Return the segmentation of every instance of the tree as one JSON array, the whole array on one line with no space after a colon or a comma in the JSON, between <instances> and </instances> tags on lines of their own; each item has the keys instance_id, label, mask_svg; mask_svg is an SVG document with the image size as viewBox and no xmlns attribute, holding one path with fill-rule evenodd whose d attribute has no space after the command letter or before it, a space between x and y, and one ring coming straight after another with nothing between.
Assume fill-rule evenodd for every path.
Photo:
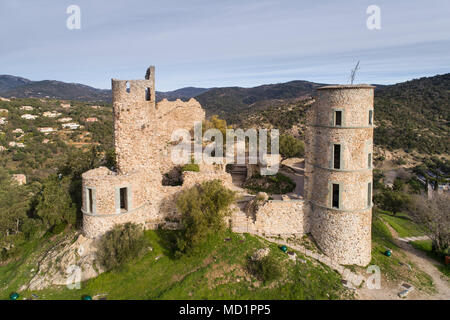
<instances>
[{"instance_id":1,"label":"tree","mask_svg":"<svg viewBox=\"0 0 450 320\"><path fill-rule=\"evenodd\" d=\"M65 177L61 179L55 176L51 176L44 182L42 191L38 198L38 203L36 207L36 215L42 219L48 228L50 228L65 223L69 225L74 225L76 221L76 215L77 211L76 206L73 202L69 192L70 188L70 177Z\"/></svg>"},{"instance_id":2,"label":"tree","mask_svg":"<svg viewBox=\"0 0 450 320\"><path fill-rule=\"evenodd\" d=\"M229 214L228 208L233 201L235 196L234 192L225 188L220 180L216 179L202 183L182 192L178 197L176 203L177 209L181 212L183 228L181 232L181 236L177 239L178 252L187 252L207 240L209 235L223 231L225 228L225 224L224 220L225 216Z\"/></svg>"},{"instance_id":3,"label":"tree","mask_svg":"<svg viewBox=\"0 0 450 320\"><path fill-rule=\"evenodd\" d=\"M439 194L438 192L434 192L432 198L428 199L423 195L413 195L409 210L411 214L412 219L418 223L426 227L429 231L429 235L432 241L432 249L439 255L449 254L450 240L450 209L449 205L450 201L450 195L446 193Z\"/></svg>"},{"instance_id":4,"label":"tree","mask_svg":"<svg viewBox=\"0 0 450 320\"><path fill-rule=\"evenodd\" d=\"M399 212L407 208L409 203L410 199L408 195L399 191L396 191L388 189L377 194L374 199L377 204L381 209L392 212L394 215Z\"/></svg>"},{"instance_id":5,"label":"tree","mask_svg":"<svg viewBox=\"0 0 450 320\"><path fill-rule=\"evenodd\" d=\"M289 158L296 157L300 157L304 156L305 146L303 142L301 140L297 139L290 135L280 135L279 146L280 150L279 151L281 155L284 159Z\"/></svg>"},{"instance_id":6,"label":"tree","mask_svg":"<svg viewBox=\"0 0 450 320\"><path fill-rule=\"evenodd\" d=\"M143 253L147 242L142 227L136 224L128 222L122 225L117 225L111 230L105 233L102 237L99 244L99 248L97 252L97 259L103 267L104 266L108 270L120 268L125 263L130 261L139 256Z\"/></svg>"}]
</instances>

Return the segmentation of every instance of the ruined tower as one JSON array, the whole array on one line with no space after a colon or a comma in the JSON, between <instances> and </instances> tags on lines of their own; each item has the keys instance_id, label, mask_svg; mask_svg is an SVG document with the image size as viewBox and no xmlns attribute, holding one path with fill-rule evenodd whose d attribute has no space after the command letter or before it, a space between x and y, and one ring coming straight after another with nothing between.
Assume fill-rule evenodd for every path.
<instances>
[{"instance_id":1,"label":"ruined tower","mask_svg":"<svg viewBox=\"0 0 450 320\"><path fill-rule=\"evenodd\" d=\"M306 135L305 196L310 205L311 233L322 250L335 261L341 264L367 265L371 259L372 176L373 140L373 109L374 87L367 85L340 85L319 88L317 98L308 116L308 126Z\"/></svg>"},{"instance_id":2,"label":"ruined tower","mask_svg":"<svg viewBox=\"0 0 450 320\"><path fill-rule=\"evenodd\" d=\"M114 116L114 136L117 166L118 171L122 174L142 169L147 170L151 169L152 165L149 155L149 146L153 137L150 134L150 125L155 119L151 118L155 113L156 104L155 91L155 68L152 66L148 68L145 80L120 80L112 79L112 89Z\"/></svg>"}]
</instances>

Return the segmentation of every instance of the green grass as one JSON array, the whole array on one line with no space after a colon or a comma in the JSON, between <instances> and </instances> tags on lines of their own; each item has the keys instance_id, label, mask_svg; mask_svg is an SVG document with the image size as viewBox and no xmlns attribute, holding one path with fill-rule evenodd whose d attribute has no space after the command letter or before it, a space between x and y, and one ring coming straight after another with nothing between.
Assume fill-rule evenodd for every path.
<instances>
[{"instance_id":1,"label":"green grass","mask_svg":"<svg viewBox=\"0 0 450 320\"><path fill-rule=\"evenodd\" d=\"M343 297L352 298L342 285L340 276L328 267L316 263L298 253L296 254L307 263L294 263L274 244L254 236L229 233L222 235L215 235L204 244L199 247L195 254L189 256L185 255L177 259L173 257L168 245L168 238L173 231L145 231L153 249L142 258L126 265L118 271L106 272L81 284L81 289L70 290L64 286L54 287L39 291L19 292L22 297L30 297L33 293L38 295L40 299L78 299L87 294L92 296L107 293L107 299L339 299ZM267 246L271 247L271 252L282 269L282 278L264 284L245 271L245 265L248 258L256 250ZM0 289L0 298L5 299L25 281L27 277L23 276ZM0 278L4 281L10 278L7 271L3 266L0 270ZM230 241L223 240L230 237Z\"/></svg>"},{"instance_id":2,"label":"green grass","mask_svg":"<svg viewBox=\"0 0 450 320\"><path fill-rule=\"evenodd\" d=\"M401 213L396 214L395 216L385 211L380 211L380 215L384 221L388 223L398 234L399 237L403 238L404 237L419 236L425 234L424 228L417 224L412 221L410 217L405 214Z\"/></svg>"},{"instance_id":3,"label":"green grass","mask_svg":"<svg viewBox=\"0 0 450 320\"><path fill-rule=\"evenodd\" d=\"M372 259L370 264L379 266L382 274L388 281L404 281L410 283L421 290L424 290L428 292L434 292L433 282L431 277L426 273L416 267L412 262L408 260L406 255L394 242L392 235L382 219L383 215L375 214L372 226ZM392 254L389 258L383 253L388 249L392 249ZM411 267L412 271L407 267L408 263Z\"/></svg>"},{"instance_id":4,"label":"green grass","mask_svg":"<svg viewBox=\"0 0 450 320\"><path fill-rule=\"evenodd\" d=\"M432 250L432 241L430 240L417 240L419 241L415 241L411 242L411 245L415 248L422 251L426 252L427 255L437 261L436 267L446 276L450 278L450 265L446 265L444 264L444 260L435 253Z\"/></svg>"}]
</instances>

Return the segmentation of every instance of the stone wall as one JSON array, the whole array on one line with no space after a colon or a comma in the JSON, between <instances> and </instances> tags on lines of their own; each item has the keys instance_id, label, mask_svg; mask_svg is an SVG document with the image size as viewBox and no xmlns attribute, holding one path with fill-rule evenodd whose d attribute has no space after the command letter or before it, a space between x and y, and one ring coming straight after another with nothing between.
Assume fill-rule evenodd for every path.
<instances>
[{"instance_id":1,"label":"stone wall","mask_svg":"<svg viewBox=\"0 0 450 320\"><path fill-rule=\"evenodd\" d=\"M303 200L268 200L262 202L254 213L243 210L237 206L234 208L231 220L231 227L234 232L258 234L268 236L278 236L286 238L294 235L299 236L308 233L310 228L309 204Z\"/></svg>"}]
</instances>

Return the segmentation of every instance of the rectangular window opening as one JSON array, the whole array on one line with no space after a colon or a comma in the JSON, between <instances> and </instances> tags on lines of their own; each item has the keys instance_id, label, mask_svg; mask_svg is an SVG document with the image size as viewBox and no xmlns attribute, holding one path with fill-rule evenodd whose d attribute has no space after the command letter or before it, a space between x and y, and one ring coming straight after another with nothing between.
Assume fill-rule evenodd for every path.
<instances>
[{"instance_id":1,"label":"rectangular window opening","mask_svg":"<svg viewBox=\"0 0 450 320\"><path fill-rule=\"evenodd\" d=\"M127 211L128 211L128 197L127 199L128 193L128 188L120 188L120 209L122 212Z\"/></svg>"},{"instance_id":2,"label":"rectangular window opening","mask_svg":"<svg viewBox=\"0 0 450 320\"><path fill-rule=\"evenodd\" d=\"M91 213L93 213L93 193L92 189L88 188L88 211Z\"/></svg>"},{"instance_id":3,"label":"rectangular window opening","mask_svg":"<svg viewBox=\"0 0 450 320\"><path fill-rule=\"evenodd\" d=\"M338 126L342 126L342 111L335 111L335 124L333 125Z\"/></svg>"},{"instance_id":4,"label":"rectangular window opening","mask_svg":"<svg viewBox=\"0 0 450 320\"><path fill-rule=\"evenodd\" d=\"M145 97L146 101L150 101L151 99L151 92L150 88L146 88L146 92L145 90L146 94L145 92L146 98Z\"/></svg>"},{"instance_id":5,"label":"rectangular window opening","mask_svg":"<svg viewBox=\"0 0 450 320\"><path fill-rule=\"evenodd\" d=\"M368 168L372 168L372 153L369 153L368 156Z\"/></svg>"},{"instance_id":6,"label":"rectangular window opening","mask_svg":"<svg viewBox=\"0 0 450 320\"><path fill-rule=\"evenodd\" d=\"M338 144L334 144L333 151L333 168L336 169L340 169L341 167L340 159L341 157L341 145Z\"/></svg>"},{"instance_id":7,"label":"rectangular window opening","mask_svg":"<svg viewBox=\"0 0 450 320\"><path fill-rule=\"evenodd\" d=\"M332 187L332 207L335 208L339 208L339 184L333 184Z\"/></svg>"},{"instance_id":8,"label":"rectangular window opening","mask_svg":"<svg viewBox=\"0 0 450 320\"><path fill-rule=\"evenodd\" d=\"M126 85L126 92L129 93L130 93L130 84L127 80Z\"/></svg>"},{"instance_id":9,"label":"rectangular window opening","mask_svg":"<svg viewBox=\"0 0 450 320\"><path fill-rule=\"evenodd\" d=\"M373 125L373 110L369 110L369 125Z\"/></svg>"},{"instance_id":10,"label":"rectangular window opening","mask_svg":"<svg viewBox=\"0 0 450 320\"><path fill-rule=\"evenodd\" d=\"M370 181L368 184L368 193L367 206L370 207L372 203L372 184Z\"/></svg>"}]
</instances>

